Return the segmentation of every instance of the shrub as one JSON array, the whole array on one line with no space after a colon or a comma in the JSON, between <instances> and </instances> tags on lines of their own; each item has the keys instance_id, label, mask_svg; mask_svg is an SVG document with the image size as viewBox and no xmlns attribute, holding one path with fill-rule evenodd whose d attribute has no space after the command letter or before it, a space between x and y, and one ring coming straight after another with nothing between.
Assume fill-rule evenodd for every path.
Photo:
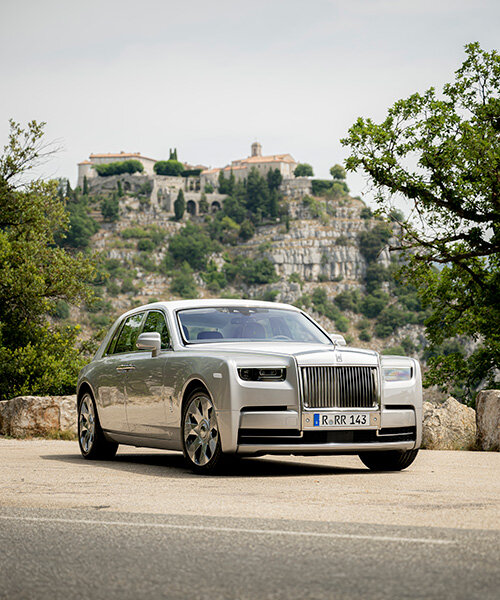
<instances>
[{"instance_id":1,"label":"shrub","mask_svg":"<svg viewBox=\"0 0 500 600\"><path fill-rule=\"evenodd\" d=\"M119 203L118 198L114 197L104 199L101 203L101 213L105 221L112 222L116 222L119 218Z\"/></svg>"},{"instance_id":2,"label":"shrub","mask_svg":"<svg viewBox=\"0 0 500 600\"><path fill-rule=\"evenodd\" d=\"M365 329L364 329L360 331L359 336L358 336L360 340L368 342L371 341L372 338L369 332Z\"/></svg>"},{"instance_id":3,"label":"shrub","mask_svg":"<svg viewBox=\"0 0 500 600\"><path fill-rule=\"evenodd\" d=\"M70 314L70 310L69 305L65 300L57 300L50 313L53 317L59 320L63 320L68 318Z\"/></svg>"},{"instance_id":4,"label":"shrub","mask_svg":"<svg viewBox=\"0 0 500 600\"><path fill-rule=\"evenodd\" d=\"M357 237L360 252L368 263L376 261L381 251L386 245L392 234L390 227L385 223L378 223L370 230L360 232Z\"/></svg>"},{"instance_id":5,"label":"shrub","mask_svg":"<svg viewBox=\"0 0 500 600\"><path fill-rule=\"evenodd\" d=\"M204 192L207 194L211 194L214 192L214 188L212 184L208 183L206 185L205 183Z\"/></svg>"},{"instance_id":6,"label":"shrub","mask_svg":"<svg viewBox=\"0 0 500 600\"><path fill-rule=\"evenodd\" d=\"M356 288L351 290L346 290L339 293L334 299L335 304L339 307L342 311L349 310L353 312L359 312L359 309L361 301L360 293Z\"/></svg>"},{"instance_id":7,"label":"shrub","mask_svg":"<svg viewBox=\"0 0 500 600\"><path fill-rule=\"evenodd\" d=\"M178 220L182 219L183 216L185 211L186 205L183 192L181 188L178 193L177 197L174 203L174 207L175 219Z\"/></svg>"},{"instance_id":8,"label":"shrub","mask_svg":"<svg viewBox=\"0 0 500 600\"><path fill-rule=\"evenodd\" d=\"M262 296L262 300L271 302L275 302L277 297L279 294L279 290L266 290Z\"/></svg>"},{"instance_id":9,"label":"shrub","mask_svg":"<svg viewBox=\"0 0 500 600\"><path fill-rule=\"evenodd\" d=\"M238 236L244 241L251 239L255 233L255 228L253 224L249 219L245 219L241 224Z\"/></svg>"},{"instance_id":10,"label":"shrub","mask_svg":"<svg viewBox=\"0 0 500 600\"><path fill-rule=\"evenodd\" d=\"M377 317L387 304L389 300L389 296L381 291L377 291L367 295L361 300L360 310L363 315L369 318Z\"/></svg>"},{"instance_id":11,"label":"shrub","mask_svg":"<svg viewBox=\"0 0 500 600\"><path fill-rule=\"evenodd\" d=\"M140 239L137 243L137 250L141 252L149 252L155 249L155 245L152 240L147 238L142 238L144 239Z\"/></svg>"},{"instance_id":12,"label":"shrub","mask_svg":"<svg viewBox=\"0 0 500 600\"><path fill-rule=\"evenodd\" d=\"M403 347L400 345L395 345L397 346L390 347L382 350L381 354L386 355L404 355L405 353Z\"/></svg>"},{"instance_id":13,"label":"shrub","mask_svg":"<svg viewBox=\"0 0 500 600\"><path fill-rule=\"evenodd\" d=\"M131 174L138 172L143 172L144 168L141 162L137 160L131 159L130 160L118 161L96 165L93 166L99 176L108 177L106 176L118 175L126 173Z\"/></svg>"},{"instance_id":14,"label":"shrub","mask_svg":"<svg viewBox=\"0 0 500 600\"><path fill-rule=\"evenodd\" d=\"M302 286L303 282L302 278L301 277L298 272L292 272L288 278L288 281L291 283L297 283Z\"/></svg>"},{"instance_id":15,"label":"shrub","mask_svg":"<svg viewBox=\"0 0 500 600\"><path fill-rule=\"evenodd\" d=\"M371 219L373 215L373 214L370 208L365 206L365 207L362 208L360 212L360 218L363 219Z\"/></svg>"},{"instance_id":16,"label":"shrub","mask_svg":"<svg viewBox=\"0 0 500 600\"><path fill-rule=\"evenodd\" d=\"M256 284L261 284L272 283L278 280L278 277L276 273L274 264L267 258L264 258L260 260L254 260L250 259L245 262L242 274L243 281L249 285Z\"/></svg>"},{"instance_id":17,"label":"shrub","mask_svg":"<svg viewBox=\"0 0 500 600\"><path fill-rule=\"evenodd\" d=\"M206 284L208 289L215 292L219 291L227 286L227 280L224 272L219 271L214 261L210 260L207 267L207 270L201 274L202 279Z\"/></svg>"},{"instance_id":18,"label":"shrub","mask_svg":"<svg viewBox=\"0 0 500 600\"><path fill-rule=\"evenodd\" d=\"M136 287L133 283L133 279L131 277L127 277L123 279L120 291L122 292L120 293L135 293L138 291Z\"/></svg>"},{"instance_id":19,"label":"shrub","mask_svg":"<svg viewBox=\"0 0 500 600\"><path fill-rule=\"evenodd\" d=\"M169 246L169 252L176 263L187 262L192 269L199 270L205 270L207 263L207 258L217 247L209 237L201 226L188 222L183 228L170 239Z\"/></svg>"},{"instance_id":20,"label":"shrub","mask_svg":"<svg viewBox=\"0 0 500 600\"><path fill-rule=\"evenodd\" d=\"M154 164L154 170L157 175L172 176L180 176L184 170L184 164L177 160L169 160L167 161L159 161Z\"/></svg>"},{"instance_id":21,"label":"shrub","mask_svg":"<svg viewBox=\"0 0 500 600\"><path fill-rule=\"evenodd\" d=\"M179 270L175 274L172 279L170 286L170 291L182 298L196 298L198 295L197 287L193 275L193 271L187 262L184 262Z\"/></svg>"},{"instance_id":22,"label":"shrub","mask_svg":"<svg viewBox=\"0 0 500 600\"><path fill-rule=\"evenodd\" d=\"M328 180L312 179L312 193L316 196L320 196L325 195L329 191L330 191L333 185L333 181Z\"/></svg>"},{"instance_id":23,"label":"shrub","mask_svg":"<svg viewBox=\"0 0 500 600\"><path fill-rule=\"evenodd\" d=\"M314 175L312 166L310 164L304 163L299 163L294 171L294 175L297 177L311 177Z\"/></svg>"}]
</instances>

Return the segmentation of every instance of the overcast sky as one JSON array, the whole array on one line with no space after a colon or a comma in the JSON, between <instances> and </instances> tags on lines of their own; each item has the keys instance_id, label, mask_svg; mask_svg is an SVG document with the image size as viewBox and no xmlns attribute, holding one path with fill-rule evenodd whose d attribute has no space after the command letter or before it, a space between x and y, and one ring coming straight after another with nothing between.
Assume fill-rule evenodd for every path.
<instances>
[{"instance_id":1,"label":"overcast sky","mask_svg":"<svg viewBox=\"0 0 500 600\"><path fill-rule=\"evenodd\" d=\"M180 160L219 167L249 154L251 142L260 140L265 154L290 152L298 161L312 163L316 176L327 177L329 167L347 156L339 141L359 115L382 119L387 108L397 99L450 80L464 57L463 44L478 40L484 49L498 48L500 25L500 2L493 0L266 0L175 0L88 0L84 2L43 0L0 0L0 61L2 77L0 141L5 144L9 116L23 123L32 119L47 121L47 139L60 141L63 149L45 168L47 175L76 179L76 164L93 152L137 151L156 159L168 158L168 148L177 147ZM354 194L362 193L364 186L361 176L347 177Z\"/></svg>"}]
</instances>

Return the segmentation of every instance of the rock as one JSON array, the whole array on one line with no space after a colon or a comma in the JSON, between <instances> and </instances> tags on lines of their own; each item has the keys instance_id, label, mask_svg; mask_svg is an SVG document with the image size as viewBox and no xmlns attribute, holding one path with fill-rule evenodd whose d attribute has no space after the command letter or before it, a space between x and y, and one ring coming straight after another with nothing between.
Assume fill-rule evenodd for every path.
<instances>
[{"instance_id":1,"label":"rock","mask_svg":"<svg viewBox=\"0 0 500 600\"><path fill-rule=\"evenodd\" d=\"M422 447L428 449L451 450L465 450L474 447L476 439L476 417L475 410L462 404L450 396L443 404L437 405L427 402L423 402L423 432Z\"/></svg>"},{"instance_id":2,"label":"rock","mask_svg":"<svg viewBox=\"0 0 500 600\"><path fill-rule=\"evenodd\" d=\"M69 431L75 435L77 431L76 396L46 396L42 397L28 396L22 396L0 402L0 434L9 435L15 437L21 437L41 435L56 431Z\"/></svg>"},{"instance_id":3,"label":"rock","mask_svg":"<svg viewBox=\"0 0 500 600\"><path fill-rule=\"evenodd\" d=\"M479 393L476 399L477 440L479 449L490 451L500 451L500 390L486 390Z\"/></svg>"}]
</instances>

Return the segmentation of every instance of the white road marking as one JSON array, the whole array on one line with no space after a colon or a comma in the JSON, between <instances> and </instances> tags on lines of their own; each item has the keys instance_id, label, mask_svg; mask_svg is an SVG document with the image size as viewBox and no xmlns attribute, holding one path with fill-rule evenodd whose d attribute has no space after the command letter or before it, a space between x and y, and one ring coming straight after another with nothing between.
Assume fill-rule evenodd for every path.
<instances>
[{"instance_id":1,"label":"white road marking","mask_svg":"<svg viewBox=\"0 0 500 600\"><path fill-rule=\"evenodd\" d=\"M248 534L322 538L339 539L367 540L389 542L399 542L433 544L456 544L455 540L404 537L373 535L346 534L266 529L257 529L230 527L204 526L159 523L151 522L142 523L138 522L114 521L106 521L87 519L81 519L34 517L24 517L0 515L0 519L6 520L74 524L135 527L212 532L244 533Z\"/></svg>"}]
</instances>

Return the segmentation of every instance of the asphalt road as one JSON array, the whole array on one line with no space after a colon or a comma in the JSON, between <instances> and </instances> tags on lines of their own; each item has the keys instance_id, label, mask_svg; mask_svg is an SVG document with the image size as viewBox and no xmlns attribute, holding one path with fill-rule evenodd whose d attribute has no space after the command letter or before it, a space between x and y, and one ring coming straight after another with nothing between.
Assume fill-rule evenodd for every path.
<instances>
[{"instance_id":1,"label":"asphalt road","mask_svg":"<svg viewBox=\"0 0 500 600\"><path fill-rule=\"evenodd\" d=\"M245 460L218 477L199 477L188 472L177 454L133 449L120 450L116 461L93 463L79 459L75 442L0 440L0 598L95 598L297 599L460 598L498 598L500 586L500 455L491 453L422 452L412 467L403 473L374 474L366 470L356 457L272 458Z\"/></svg>"}]
</instances>

